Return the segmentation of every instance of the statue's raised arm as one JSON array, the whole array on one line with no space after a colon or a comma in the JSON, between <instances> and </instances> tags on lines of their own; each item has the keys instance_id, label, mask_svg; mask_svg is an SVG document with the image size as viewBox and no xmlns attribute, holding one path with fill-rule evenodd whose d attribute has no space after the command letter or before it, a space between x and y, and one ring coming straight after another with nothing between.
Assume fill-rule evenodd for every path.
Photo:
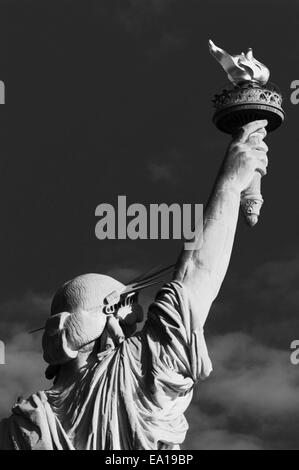
<instances>
[{"instance_id":1,"label":"statue's raised arm","mask_svg":"<svg viewBox=\"0 0 299 470\"><path fill-rule=\"evenodd\" d=\"M44 328L43 341L44 358L48 365L45 376L53 382L51 389L35 393L26 399L21 399L14 405L11 416L0 423L0 449L28 449L51 450L59 449L86 450L176 450L184 440L188 427L184 414L191 401L194 383L210 375L211 367L203 333L203 327L211 305L219 290L228 266L237 222L241 192L248 187L256 169L265 175L267 164L267 147L264 143L266 120L247 124L230 145L204 214L203 229L196 232L193 250L183 250L176 265L173 281L163 286L149 309L148 317L141 331L134 334L136 323L142 321L142 311L138 301L138 289L150 284L150 278L140 280L127 286L108 276L97 274L82 275L64 284L57 292L52 301L51 314Z\"/></svg>"},{"instance_id":2,"label":"statue's raised arm","mask_svg":"<svg viewBox=\"0 0 299 470\"><path fill-rule=\"evenodd\" d=\"M232 250L239 210L241 193L250 185L255 171L266 174L268 148L264 141L266 130L267 121L257 121L244 126L232 142L229 147L208 203L204 212L203 224L200 225L195 235L194 249L183 249L177 263L174 278L185 286L193 300L193 308L194 326L203 327L211 305L218 293L227 270Z\"/></svg>"}]
</instances>

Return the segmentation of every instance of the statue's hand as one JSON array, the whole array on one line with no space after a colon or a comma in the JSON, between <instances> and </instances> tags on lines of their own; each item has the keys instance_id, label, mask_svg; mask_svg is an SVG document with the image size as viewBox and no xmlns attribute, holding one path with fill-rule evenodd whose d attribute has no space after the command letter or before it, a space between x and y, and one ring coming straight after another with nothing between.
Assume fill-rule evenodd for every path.
<instances>
[{"instance_id":1,"label":"statue's hand","mask_svg":"<svg viewBox=\"0 0 299 470\"><path fill-rule=\"evenodd\" d=\"M265 128L268 124L266 120L262 120L252 122L242 127L239 134L233 140L228 149L223 166L222 179L223 184L230 186L241 193L248 188L254 176L255 171L259 171L263 175L265 175L268 162L267 156L268 148L264 141L263 141L267 134L267 132Z\"/></svg>"},{"instance_id":2,"label":"statue's hand","mask_svg":"<svg viewBox=\"0 0 299 470\"><path fill-rule=\"evenodd\" d=\"M108 315L105 332L102 339L101 350L116 346L117 346L123 342L125 338L132 336L135 332L137 327L137 323L142 322L143 318L143 308L137 303L132 304L134 305L121 307L118 311L116 316L112 315Z\"/></svg>"}]
</instances>

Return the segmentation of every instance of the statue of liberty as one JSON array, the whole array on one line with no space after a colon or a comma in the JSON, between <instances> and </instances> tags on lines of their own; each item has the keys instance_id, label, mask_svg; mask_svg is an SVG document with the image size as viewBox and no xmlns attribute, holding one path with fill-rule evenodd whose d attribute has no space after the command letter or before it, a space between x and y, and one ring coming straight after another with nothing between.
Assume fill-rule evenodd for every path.
<instances>
[{"instance_id":1,"label":"statue of liberty","mask_svg":"<svg viewBox=\"0 0 299 470\"><path fill-rule=\"evenodd\" d=\"M209 376L212 369L204 337L204 327L211 305L218 293L226 273L231 255L238 217L241 193L248 188L256 171L266 174L268 146L264 143L267 121L256 121L244 126L230 144L205 211L202 230L196 231L194 249L183 249L176 262L171 281L163 285L149 309L145 323L140 331L134 332L137 323L142 320L142 312L138 300L138 291L157 279L158 275L146 276L127 286L108 276L97 274L85 274L65 283L57 292L52 301L51 314L45 326L43 337L44 358L48 365L45 376L53 382L50 389L34 393L27 399L19 400L13 407L11 416L0 423L0 449L65 450L69 449L88 450L177 450L184 440L188 427L184 413L191 401L194 385Z\"/></svg>"}]
</instances>

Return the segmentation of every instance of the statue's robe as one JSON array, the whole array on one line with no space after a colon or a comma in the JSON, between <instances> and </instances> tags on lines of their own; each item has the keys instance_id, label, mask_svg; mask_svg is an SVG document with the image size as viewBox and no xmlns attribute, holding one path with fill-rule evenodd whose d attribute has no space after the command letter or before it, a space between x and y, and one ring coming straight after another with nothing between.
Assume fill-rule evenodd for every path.
<instances>
[{"instance_id":1,"label":"statue's robe","mask_svg":"<svg viewBox=\"0 0 299 470\"><path fill-rule=\"evenodd\" d=\"M149 309L148 318L141 332L127 339L114 349L103 352L83 369L63 391L51 390L39 392L15 405L11 416L0 424L0 449L43 449L134 450L178 449L185 437L188 426L184 413L192 398L194 383L207 377L212 369L205 342L202 328L194 326L194 313L196 309L194 302L180 283L174 281L164 286Z\"/></svg>"}]
</instances>

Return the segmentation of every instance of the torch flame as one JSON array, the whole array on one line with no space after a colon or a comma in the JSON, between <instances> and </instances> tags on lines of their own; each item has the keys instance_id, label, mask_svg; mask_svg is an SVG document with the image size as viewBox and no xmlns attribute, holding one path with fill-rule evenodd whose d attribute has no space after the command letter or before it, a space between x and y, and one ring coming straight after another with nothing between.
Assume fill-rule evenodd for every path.
<instances>
[{"instance_id":1,"label":"torch flame","mask_svg":"<svg viewBox=\"0 0 299 470\"><path fill-rule=\"evenodd\" d=\"M221 65L226 72L230 81L234 84L237 85L243 82L249 81L264 85L268 82L270 75L269 69L263 64L254 58L252 49L249 49L245 55L243 52L239 55L232 56L222 49L218 47L210 40L209 43L209 48L212 55Z\"/></svg>"}]
</instances>

